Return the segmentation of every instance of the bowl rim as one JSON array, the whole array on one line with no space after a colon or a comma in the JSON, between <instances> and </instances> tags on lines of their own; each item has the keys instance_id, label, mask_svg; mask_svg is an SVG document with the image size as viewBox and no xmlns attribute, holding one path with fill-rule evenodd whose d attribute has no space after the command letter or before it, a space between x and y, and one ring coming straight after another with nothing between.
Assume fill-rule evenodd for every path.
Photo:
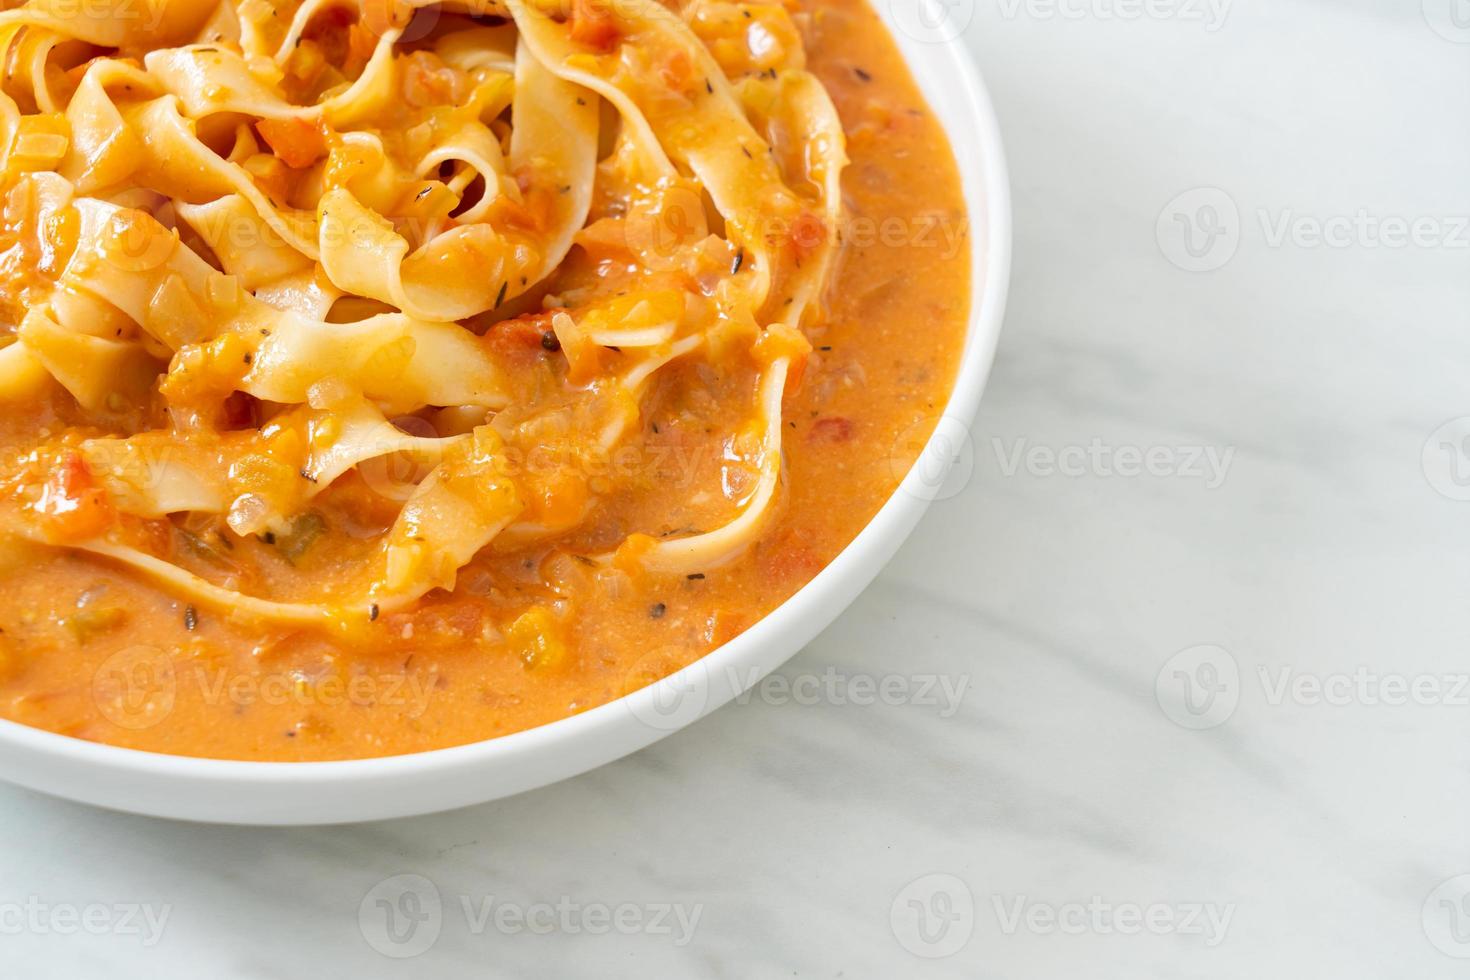
<instances>
[{"instance_id":1,"label":"bowl rim","mask_svg":"<svg viewBox=\"0 0 1470 980\"><path fill-rule=\"evenodd\" d=\"M200 815L200 807L119 804L106 793L57 789L58 780L36 775L47 770L71 769L74 782L92 775L141 779L144 786L246 791L311 789L317 793L387 784L412 774L415 782L438 781L520 761L553 756L568 744L607 741L616 748L605 758L588 763L586 751L571 767L550 768L543 779L522 779L504 793L475 793L481 801L512 795L578 775L645 747L705 716L748 688L806 646L879 572L929 507L916 464L885 503L846 547L808 583L739 636L662 681L576 714L528 729L472 743L413 753L333 761L250 761L176 755L98 743L0 718L0 779L59 796L128 811L245 823L342 823L342 817L255 820L247 811L232 819ZM948 94L966 104L941 115L962 182L971 231L971 306L965 347L942 418L964 425L967 438L992 364L1003 318L1010 277L1012 222L1009 180L998 120L975 60L959 37L940 43L906 44L890 8L896 0L872 0L871 6L890 32L931 109L937 100L933 88L921 79L928 70L948 75L960 90ZM615 735L642 711L659 713L660 686L702 684L710 691L710 672L756 664L743 686L713 691L697 714L664 730L645 731L631 739ZM399 804L346 818L368 820L446 809ZM962 157L952 121L956 117L976 124L975 133L962 141L979 147L976 159ZM916 51L944 51L943 65L936 69L916 64ZM761 658L762 647L788 647L785 653ZM919 459L936 450L937 431ZM233 801L245 812L251 807L247 796Z\"/></svg>"}]
</instances>

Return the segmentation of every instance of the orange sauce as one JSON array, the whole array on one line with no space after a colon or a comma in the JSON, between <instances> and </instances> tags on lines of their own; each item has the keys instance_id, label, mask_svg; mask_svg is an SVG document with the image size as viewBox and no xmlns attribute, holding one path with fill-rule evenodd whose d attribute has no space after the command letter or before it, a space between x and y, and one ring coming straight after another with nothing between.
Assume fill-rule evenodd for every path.
<instances>
[{"instance_id":1,"label":"orange sauce","mask_svg":"<svg viewBox=\"0 0 1470 980\"><path fill-rule=\"evenodd\" d=\"M672 577L591 565L564 541L509 552L494 545L460 572L454 592L434 592L411 612L384 615L351 635L259 625L193 606L117 566L81 553L0 542L0 717L80 738L158 752L244 760L329 760L408 753L479 741L555 721L619 697L698 659L745 630L803 586L849 543L894 491L945 406L961 353L969 308L970 230L952 151L887 33L863 0L802 0L810 69L823 81L839 110L849 140L844 247L823 323L807 332L815 351L785 400L785 468L778 510L753 548L732 564L697 575ZM653 535L709 526L728 516L727 499L755 479L721 454L749 400L750 371L714 369L713 359L677 364L661 372L645 401L642 432L588 479L620 489L572 544L614 545L635 530ZM401 476L373 471L346 476L321 499L322 528L307 542L228 541L209 527L176 530L177 560L203 573L228 574L247 593L326 579L358 559L366 539L392 522L393 508L371 484ZM0 416L0 449L32 445L38 430L97 425L61 392L42 403ZM540 507L565 508L576 490L549 486ZM267 139L299 143L303 160L318 153L307 138L283 129ZM526 357L548 356L535 325L527 330Z\"/></svg>"}]
</instances>

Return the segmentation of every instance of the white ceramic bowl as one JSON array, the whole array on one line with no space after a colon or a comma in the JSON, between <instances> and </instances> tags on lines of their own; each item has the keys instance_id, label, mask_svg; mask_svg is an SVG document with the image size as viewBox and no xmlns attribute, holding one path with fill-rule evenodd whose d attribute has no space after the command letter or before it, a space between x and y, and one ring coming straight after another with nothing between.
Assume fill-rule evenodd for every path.
<instances>
[{"instance_id":1,"label":"white ceramic bowl","mask_svg":"<svg viewBox=\"0 0 1470 980\"><path fill-rule=\"evenodd\" d=\"M920 0L873 0L896 38L923 92L947 130L961 170L973 231L973 306L966 347L955 388L934 438L897 492L846 550L797 594L741 636L670 678L613 702L549 725L488 741L424 753L354 761L310 763L260 763L187 758L112 747L0 721L0 778L48 793L101 806L157 816L212 822L277 825L342 823L429 813L504 797L576 775L636 751L715 710L785 662L824 629L869 584L909 534L941 487L958 452L965 448L998 339L1008 282L1011 241L1009 186L998 128L985 88L958 37L966 24L920 17ZM962 3L941 8L951 19L969 8Z\"/></svg>"}]
</instances>

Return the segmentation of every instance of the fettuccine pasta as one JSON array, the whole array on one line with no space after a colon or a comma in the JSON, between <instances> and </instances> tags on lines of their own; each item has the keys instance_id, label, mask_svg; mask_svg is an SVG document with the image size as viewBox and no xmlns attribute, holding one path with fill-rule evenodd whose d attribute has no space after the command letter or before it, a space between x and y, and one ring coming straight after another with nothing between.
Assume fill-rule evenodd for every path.
<instances>
[{"instance_id":1,"label":"fettuccine pasta","mask_svg":"<svg viewBox=\"0 0 1470 980\"><path fill-rule=\"evenodd\" d=\"M535 668L566 659L590 606L667 582L697 583L745 563L776 534L791 496L788 441L814 423L789 408L820 363L853 210L844 192L850 138L827 83L811 70L806 41L830 15L836 31L879 30L850 0L90 0L30 0L0 13L0 188L5 208L0 260L0 410L17 419L0 438L0 538L25 555L57 555L154 593L183 609L188 634L216 621L233 636L321 636L319 643L413 650L415 616L476 595L472 646ZM649 455L670 447L715 465L674 485ZM867 108L858 138L881 141L910 124ZM851 66L847 84L871 83L868 70ZM944 368L915 384L946 384Z\"/></svg>"}]
</instances>

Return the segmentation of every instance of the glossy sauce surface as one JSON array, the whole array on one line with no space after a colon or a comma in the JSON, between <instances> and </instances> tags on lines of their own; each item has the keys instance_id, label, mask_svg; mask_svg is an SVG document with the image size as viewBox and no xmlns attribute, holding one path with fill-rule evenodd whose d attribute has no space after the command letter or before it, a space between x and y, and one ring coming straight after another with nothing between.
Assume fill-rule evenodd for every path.
<instances>
[{"instance_id":1,"label":"glossy sauce surface","mask_svg":"<svg viewBox=\"0 0 1470 980\"><path fill-rule=\"evenodd\" d=\"M645 398L642 431L587 478L621 490L574 539L519 550L498 543L460 571L454 592L436 591L412 611L386 614L351 632L261 626L189 604L100 558L15 542L0 544L0 717L85 739L167 753L250 760L326 760L407 753L478 741L553 721L626 694L699 658L746 629L802 586L851 541L895 489L943 410L961 353L969 307L970 231L952 153L885 30L862 0L806 0L801 4L809 68L823 81L839 111L849 140L840 266L822 323L806 331L814 350L784 405L786 465L776 512L753 547L737 562L696 575L668 576L589 562L584 553L615 544L634 529L667 534L718 524L752 475L726 452L748 400L752 372L695 361L665 368ZM173 543L181 563L266 593L306 581L329 581L361 559L362 542L391 524L397 501L383 489L410 478L391 462L343 477L321 500L319 528L304 541L231 541L208 526L176 528ZM83 423L68 396L57 392L45 402L0 416L0 446L28 446L37 430ZM573 253L572 264L593 275L596 255Z\"/></svg>"}]
</instances>

